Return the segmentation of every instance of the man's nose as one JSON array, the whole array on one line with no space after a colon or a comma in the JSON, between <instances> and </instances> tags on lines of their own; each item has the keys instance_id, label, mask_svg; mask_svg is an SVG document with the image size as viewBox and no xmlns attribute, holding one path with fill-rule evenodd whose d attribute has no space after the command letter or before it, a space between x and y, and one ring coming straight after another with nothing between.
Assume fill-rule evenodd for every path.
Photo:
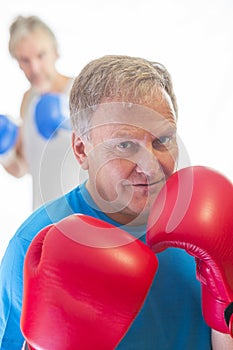
<instances>
[{"instance_id":1,"label":"man's nose","mask_svg":"<svg viewBox=\"0 0 233 350\"><path fill-rule=\"evenodd\" d=\"M31 61L30 62L30 69L33 74L37 73L40 69L40 62L39 64L38 60L33 60Z\"/></svg>"},{"instance_id":2,"label":"man's nose","mask_svg":"<svg viewBox=\"0 0 233 350\"><path fill-rule=\"evenodd\" d=\"M159 155L153 150L149 148L141 148L140 152L138 153L137 158L135 161L137 165L136 170L138 173L142 173L146 175L148 177L155 177L159 170L160 171L161 171L161 167L160 162L158 157Z\"/></svg>"}]
</instances>

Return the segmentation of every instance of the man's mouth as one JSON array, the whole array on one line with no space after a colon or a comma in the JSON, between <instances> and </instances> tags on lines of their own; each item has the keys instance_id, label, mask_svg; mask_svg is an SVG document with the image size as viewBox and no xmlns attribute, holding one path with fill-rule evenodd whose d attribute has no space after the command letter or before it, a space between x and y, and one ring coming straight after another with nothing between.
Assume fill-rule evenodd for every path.
<instances>
[{"instance_id":1,"label":"man's mouth","mask_svg":"<svg viewBox=\"0 0 233 350\"><path fill-rule=\"evenodd\" d=\"M132 182L131 186L140 187L151 187L153 186L164 182L164 178L163 178L159 180L158 180L148 183L139 183L133 184Z\"/></svg>"},{"instance_id":2,"label":"man's mouth","mask_svg":"<svg viewBox=\"0 0 233 350\"><path fill-rule=\"evenodd\" d=\"M147 190L154 190L159 186L163 185L165 181L165 180L164 176L163 178L156 180L148 182L140 182L136 183L128 181L125 181L123 184L124 186L134 188L136 191L136 189Z\"/></svg>"}]
</instances>

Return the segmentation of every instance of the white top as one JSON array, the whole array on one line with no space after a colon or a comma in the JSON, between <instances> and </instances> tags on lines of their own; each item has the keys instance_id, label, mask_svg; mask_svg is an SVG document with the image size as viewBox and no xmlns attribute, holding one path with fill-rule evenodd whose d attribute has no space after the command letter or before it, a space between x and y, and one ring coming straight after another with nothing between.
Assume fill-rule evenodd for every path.
<instances>
[{"instance_id":1,"label":"white top","mask_svg":"<svg viewBox=\"0 0 233 350\"><path fill-rule=\"evenodd\" d=\"M23 152L29 167L29 170L32 176L33 190L33 210L50 200L62 195L78 185L82 181L85 179L86 175L84 171L81 174L81 169L73 153L71 141L71 130L60 129L53 138L47 140L40 135L34 121L34 114L35 106L39 96L35 91L32 91L27 100L27 104L25 110L24 120L22 129L23 145ZM72 79L71 81L65 93L69 93L72 83Z\"/></svg>"}]
</instances>

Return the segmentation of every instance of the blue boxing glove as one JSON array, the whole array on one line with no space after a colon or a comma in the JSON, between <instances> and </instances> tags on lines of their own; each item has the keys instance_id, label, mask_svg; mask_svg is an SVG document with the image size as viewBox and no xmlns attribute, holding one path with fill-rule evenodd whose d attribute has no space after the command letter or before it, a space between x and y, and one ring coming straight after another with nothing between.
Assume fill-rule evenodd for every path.
<instances>
[{"instance_id":1,"label":"blue boxing glove","mask_svg":"<svg viewBox=\"0 0 233 350\"><path fill-rule=\"evenodd\" d=\"M18 136L19 130L19 126L14 122L7 116L2 114L0 114L0 163L5 166L7 166L11 161L12 157L14 154L14 149Z\"/></svg>"},{"instance_id":2,"label":"blue boxing glove","mask_svg":"<svg viewBox=\"0 0 233 350\"><path fill-rule=\"evenodd\" d=\"M35 121L37 129L40 134L43 138L48 139L55 136L59 129L70 129L69 110L68 100L68 96L64 94L52 93L46 93L41 95L36 105L35 110Z\"/></svg>"}]
</instances>

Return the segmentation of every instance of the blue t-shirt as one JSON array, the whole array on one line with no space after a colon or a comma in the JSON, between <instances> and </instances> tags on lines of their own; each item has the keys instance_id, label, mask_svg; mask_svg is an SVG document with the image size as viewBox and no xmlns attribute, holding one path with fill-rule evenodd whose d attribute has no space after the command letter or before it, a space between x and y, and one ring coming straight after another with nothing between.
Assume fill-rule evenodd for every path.
<instances>
[{"instance_id":1,"label":"blue t-shirt","mask_svg":"<svg viewBox=\"0 0 233 350\"><path fill-rule=\"evenodd\" d=\"M195 263L194 258L188 255L184 250L176 248L170 248L158 255L159 263L159 268L143 307L125 336L118 345L117 350L174 350L211 350L210 330L203 320L201 309L200 285L195 276ZM23 270L24 258L29 245L37 233L46 226L59 221L64 218L75 213L80 213L98 218L116 226L120 226L104 214L96 207L85 187L84 183L64 196L51 202L35 211L22 225L10 241L0 267L0 350L20 350L24 340L20 328L20 317L22 302ZM121 227L145 242L145 226L131 228ZM57 336L52 334L52 327L50 336Z\"/></svg>"}]
</instances>

